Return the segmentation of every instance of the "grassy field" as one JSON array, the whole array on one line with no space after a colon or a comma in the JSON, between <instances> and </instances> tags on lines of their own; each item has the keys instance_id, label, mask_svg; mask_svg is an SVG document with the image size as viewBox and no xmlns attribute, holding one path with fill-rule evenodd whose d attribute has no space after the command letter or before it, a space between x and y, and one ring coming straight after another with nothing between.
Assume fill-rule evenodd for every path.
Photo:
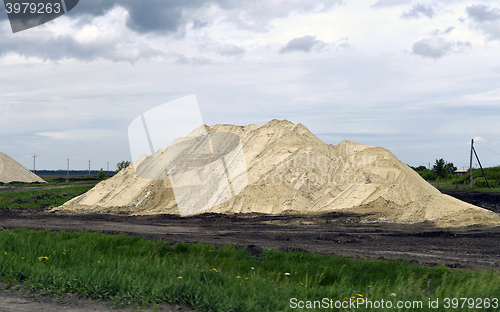
<instances>
[{"instance_id":1,"label":"grassy field","mask_svg":"<svg viewBox=\"0 0 500 312\"><path fill-rule=\"evenodd\" d=\"M481 192L485 192L500 193L500 187L493 187L490 189L487 187L477 187L475 186L471 189L469 185L458 184L452 185L448 182L442 183L437 184L436 182L430 183L435 187L440 190L457 191L462 191Z\"/></svg>"},{"instance_id":2,"label":"grassy field","mask_svg":"<svg viewBox=\"0 0 500 312\"><path fill-rule=\"evenodd\" d=\"M0 193L0 209L4 209L8 208L12 209L23 208L37 208L62 205L65 202L89 190L95 186L92 185L88 186L74 186L49 190L31 190L7 193Z\"/></svg>"},{"instance_id":3,"label":"grassy field","mask_svg":"<svg viewBox=\"0 0 500 312\"><path fill-rule=\"evenodd\" d=\"M263 250L259 257L253 257L243 249L233 245L217 249L207 244L190 244L159 241L155 242L137 237L120 235L108 235L84 232L70 233L18 229L0 231L0 279L9 284L43 294L58 295L73 293L81 296L107 300L115 306L145 306L167 302L187 305L206 311L287 311L305 305L328 307L348 307L342 311L477 311L498 311L500 292L500 276L498 270L452 270L443 266L427 268L400 261L386 261L374 259L352 260L338 256L323 256L302 252L279 252L275 250ZM383 301L384 308L391 304L391 309L378 309L372 308ZM429 303L437 301L438 308L429 308Z\"/></svg>"}]
</instances>

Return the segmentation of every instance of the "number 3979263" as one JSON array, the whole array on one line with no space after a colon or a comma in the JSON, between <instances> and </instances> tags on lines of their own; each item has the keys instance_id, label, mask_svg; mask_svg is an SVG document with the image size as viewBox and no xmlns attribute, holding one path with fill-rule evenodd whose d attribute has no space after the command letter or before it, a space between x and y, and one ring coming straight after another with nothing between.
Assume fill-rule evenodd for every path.
<instances>
[{"instance_id":1,"label":"number 3979263","mask_svg":"<svg viewBox=\"0 0 500 312\"><path fill-rule=\"evenodd\" d=\"M12 13L19 14L24 14L29 13L36 14L34 13L43 14L48 14L55 13L57 14L61 12L61 4L59 3L13 3L6 3L6 10L8 14Z\"/></svg>"}]
</instances>

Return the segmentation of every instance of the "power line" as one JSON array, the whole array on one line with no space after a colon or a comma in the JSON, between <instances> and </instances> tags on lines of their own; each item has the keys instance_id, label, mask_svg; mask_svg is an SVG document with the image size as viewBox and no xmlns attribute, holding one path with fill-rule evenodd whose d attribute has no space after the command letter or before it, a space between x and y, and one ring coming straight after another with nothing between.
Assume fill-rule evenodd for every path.
<instances>
[{"instance_id":1,"label":"power line","mask_svg":"<svg viewBox=\"0 0 500 312\"><path fill-rule=\"evenodd\" d=\"M481 144L479 144L479 145L487 150L489 150L489 151L494 153L500 155L500 153L499 153L488 148ZM478 144L477 141L476 144Z\"/></svg>"}]
</instances>

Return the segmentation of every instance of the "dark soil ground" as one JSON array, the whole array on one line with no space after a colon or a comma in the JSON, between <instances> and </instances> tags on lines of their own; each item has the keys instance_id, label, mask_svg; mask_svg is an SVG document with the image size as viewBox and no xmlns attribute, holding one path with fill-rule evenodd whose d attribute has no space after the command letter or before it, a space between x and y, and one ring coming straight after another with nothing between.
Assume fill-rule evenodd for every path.
<instances>
[{"instance_id":1,"label":"dark soil ground","mask_svg":"<svg viewBox=\"0 0 500 312\"><path fill-rule=\"evenodd\" d=\"M444 264L453 268L500 268L500 227L472 227L449 229L436 228L432 223L381 223L361 222L368 217L343 213L333 213L311 216L304 215L284 216L249 215L232 216L208 214L183 218L169 215L144 216L136 217L113 215L60 215L44 212L44 209L0 210L0 227L7 229L18 227L33 229L45 229L74 231L85 230L106 233L126 233L157 239L190 242L206 242L219 246L235 243L244 247L251 253L258 256L261 248L278 248L284 251L297 250L306 250L314 253L343 255L352 258L404 259L412 263L428 266ZM445 193L472 204L500 213L500 194L456 191L446 191Z\"/></svg>"},{"instance_id":2,"label":"dark soil ground","mask_svg":"<svg viewBox=\"0 0 500 312\"><path fill-rule=\"evenodd\" d=\"M371 257L389 259L402 259L425 265L436 265L443 264L453 267L500 267L500 228L472 227L449 229L436 228L432 223L390 223L362 222L367 216L342 213L331 213L320 215L269 216L265 215L226 215L210 214L188 217L181 217L169 215L138 216L102 215L62 215L44 212L44 209L0 210L0 226L7 229L18 227L72 231L81 230L110 233L124 233L140 235L148 238L190 242L207 242L218 246L234 243L256 250L260 248L279 248L283 250L303 250L324 254L337 254L355 258ZM488 193L447 191L448 194L500 214L500 194Z\"/></svg>"},{"instance_id":3,"label":"dark soil ground","mask_svg":"<svg viewBox=\"0 0 500 312\"><path fill-rule=\"evenodd\" d=\"M53 185L35 185L16 187L12 187L0 186L0 193L5 193L16 192L33 190L46 189L56 189L69 187L80 186L87 186L94 185L97 183L84 183L80 184L75 184Z\"/></svg>"}]
</instances>

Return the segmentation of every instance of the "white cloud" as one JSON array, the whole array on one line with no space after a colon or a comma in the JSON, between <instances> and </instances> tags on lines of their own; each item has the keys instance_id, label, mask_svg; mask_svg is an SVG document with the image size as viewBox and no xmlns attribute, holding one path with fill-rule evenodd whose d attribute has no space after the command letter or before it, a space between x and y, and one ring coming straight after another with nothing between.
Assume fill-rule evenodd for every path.
<instances>
[{"instance_id":1,"label":"white cloud","mask_svg":"<svg viewBox=\"0 0 500 312\"><path fill-rule=\"evenodd\" d=\"M478 136L476 136L473 138L474 142L481 143L483 143L487 141L485 138Z\"/></svg>"},{"instance_id":2,"label":"white cloud","mask_svg":"<svg viewBox=\"0 0 500 312\"><path fill-rule=\"evenodd\" d=\"M48 138L55 140L82 141L96 141L107 140L118 137L116 133L106 128L96 129L91 129L81 128L79 129L74 129L63 131L48 132L44 132L36 133L36 135Z\"/></svg>"}]
</instances>

